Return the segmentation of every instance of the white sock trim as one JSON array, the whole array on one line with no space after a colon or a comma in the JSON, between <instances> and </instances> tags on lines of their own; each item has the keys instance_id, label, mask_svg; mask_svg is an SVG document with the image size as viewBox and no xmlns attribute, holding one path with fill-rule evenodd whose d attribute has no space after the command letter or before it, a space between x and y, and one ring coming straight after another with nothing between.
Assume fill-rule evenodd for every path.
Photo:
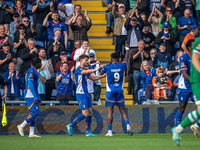
<instances>
[{"instance_id":1,"label":"white sock trim","mask_svg":"<svg viewBox=\"0 0 200 150\"><path fill-rule=\"evenodd\" d=\"M192 123L193 122L195 121L192 116L190 112L188 115L188 117Z\"/></svg>"},{"instance_id":2,"label":"white sock trim","mask_svg":"<svg viewBox=\"0 0 200 150\"><path fill-rule=\"evenodd\" d=\"M196 110L195 110L191 112L193 113L192 114L195 120L196 119L197 121L198 118L196 112Z\"/></svg>"}]
</instances>

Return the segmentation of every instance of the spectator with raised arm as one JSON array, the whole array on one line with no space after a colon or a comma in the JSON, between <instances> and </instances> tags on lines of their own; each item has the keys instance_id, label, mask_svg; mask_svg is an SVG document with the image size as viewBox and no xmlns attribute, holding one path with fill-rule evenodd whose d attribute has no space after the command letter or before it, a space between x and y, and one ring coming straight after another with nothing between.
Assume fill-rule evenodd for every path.
<instances>
[{"instance_id":1,"label":"spectator with raised arm","mask_svg":"<svg viewBox=\"0 0 200 150\"><path fill-rule=\"evenodd\" d=\"M137 6L137 3L135 6L131 11L127 12L125 12L125 8L126 9L124 4L119 4L118 9L118 13L116 10L116 6L117 4L114 0L112 4L113 5L112 10L112 14L115 19L114 33L116 36L115 47L115 51L121 58L122 61L124 57L126 55L122 53L122 48L123 44L125 47L125 42L127 39L127 27L125 27L126 22L129 22L126 24L129 24L130 21L132 16L133 16L133 12L134 12ZM132 30L132 26L128 25L128 29L129 27L130 29L129 34L130 34ZM136 26L135 21L137 22L137 19L136 19L133 24ZM130 42L128 39L127 43L129 46L129 42Z\"/></svg>"},{"instance_id":2,"label":"spectator with raised arm","mask_svg":"<svg viewBox=\"0 0 200 150\"><path fill-rule=\"evenodd\" d=\"M154 5L152 9L152 11L148 19L148 23L149 21L151 23L152 33L154 34L155 38L161 30L159 25L160 21L163 16L163 15L158 9L156 6L155 2Z\"/></svg>"},{"instance_id":3,"label":"spectator with raised arm","mask_svg":"<svg viewBox=\"0 0 200 150\"><path fill-rule=\"evenodd\" d=\"M35 2L32 7L32 13L35 13L36 19L37 17L36 22L36 28L35 26L36 32L36 40L41 41L42 41L43 37L43 32L45 31L46 34L45 34L47 38L47 28L43 26L43 21L47 15L50 11L54 11L53 5L55 4L51 1L43 0L38 0L36 1Z\"/></svg>"},{"instance_id":4,"label":"spectator with raised arm","mask_svg":"<svg viewBox=\"0 0 200 150\"><path fill-rule=\"evenodd\" d=\"M46 96L46 100L51 100L52 91L54 87L54 82L52 80L52 73L54 73L54 71L53 67L51 63L51 59L48 59L47 61L46 56L46 50L44 48L40 48L38 51L39 58L41 59L42 67L39 69L42 70L45 74L46 78L45 89Z\"/></svg>"},{"instance_id":5,"label":"spectator with raised arm","mask_svg":"<svg viewBox=\"0 0 200 150\"><path fill-rule=\"evenodd\" d=\"M6 71L7 73L8 67L10 62L14 62L12 63L17 64L18 60L17 62L16 54L15 53L11 51L9 43L4 43L3 47L3 51L0 51L0 75L3 75Z\"/></svg>"},{"instance_id":6,"label":"spectator with raised arm","mask_svg":"<svg viewBox=\"0 0 200 150\"><path fill-rule=\"evenodd\" d=\"M65 45L65 48L67 48L67 42L68 40L66 27L64 23L58 20L59 19L59 15L58 11L56 11L48 13L43 22L43 26L44 26L48 28L48 41L54 40L55 35L54 34L56 30L60 30L61 32L60 40L63 41L64 41ZM48 20L48 19L50 15L53 20L49 21Z\"/></svg>"},{"instance_id":7,"label":"spectator with raised arm","mask_svg":"<svg viewBox=\"0 0 200 150\"><path fill-rule=\"evenodd\" d=\"M15 70L15 64L12 62L10 62L8 67L8 71L3 74L3 77L6 83L8 90L7 97L7 101L20 101L20 88L22 88L23 84L23 80L19 72ZM19 104L12 104L15 106L19 106Z\"/></svg>"},{"instance_id":8,"label":"spectator with raised arm","mask_svg":"<svg viewBox=\"0 0 200 150\"><path fill-rule=\"evenodd\" d=\"M166 7L165 13L163 17L161 18L160 23L160 29L163 29L163 25L162 27L164 21L168 21L170 25L170 31L171 29L174 33L175 35L176 25L177 27L176 23L176 19L173 15L172 10L170 7Z\"/></svg>"},{"instance_id":9,"label":"spectator with raised arm","mask_svg":"<svg viewBox=\"0 0 200 150\"><path fill-rule=\"evenodd\" d=\"M172 56L176 55L174 53L174 45L176 42L177 41L174 33L171 29L171 31L169 30L170 26L169 22L165 21L163 23L163 30L161 32L160 31L158 35L155 39L155 44L159 44L158 45L162 43L166 45L166 51L168 54L169 52L171 56Z\"/></svg>"},{"instance_id":10,"label":"spectator with raised arm","mask_svg":"<svg viewBox=\"0 0 200 150\"><path fill-rule=\"evenodd\" d=\"M172 8L173 16L176 18L177 22L179 18L184 15L185 14L183 14L186 8L185 3L183 0L173 0L169 2L168 2L167 6L171 8Z\"/></svg>"},{"instance_id":11,"label":"spectator with raised arm","mask_svg":"<svg viewBox=\"0 0 200 150\"><path fill-rule=\"evenodd\" d=\"M0 0L0 15L1 13L0 18L0 24L8 23L9 24L11 20L11 16L14 12L14 11L11 4L10 3L3 0Z\"/></svg>"},{"instance_id":12,"label":"spectator with raised arm","mask_svg":"<svg viewBox=\"0 0 200 150\"><path fill-rule=\"evenodd\" d=\"M82 19L82 23L84 26L88 23L87 22L86 18L85 18L83 13L81 13L81 6L79 5L75 5L74 8L73 14L70 15L68 19L68 23L67 21L69 28L69 36L68 40L70 40L71 41L70 46L71 49L74 49L74 43L73 42L74 38L72 30L70 26L72 23L72 22L74 19L76 15L76 13L79 17L81 14L83 21Z\"/></svg>"},{"instance_id":13,"label":"spectator with raised arm","mask_svg":"<svg viewBox=\"0 0 200 150\"><path fill-rule=\"evenodd\" d=\"M30 37L34 37L33 36L35 32L34 26L34 22L30 22L28 17L23 17L25 18L22 18L21 24L24 24L26 27L26 34L30 36Z\"/></svg>"},{"instance_id":14,"label":"spectator with raised arm","mask_svg":"<svg viewBox=\"0 0 200 150\"><path fill-rule=\"evenodd\" d=\"M180 32L179 37L179 42L181 47L182 45L182 43L185 37L188 33L190 33L191 26L193 25L197 25L196 21L194 17L190 16L191 12L189 9L185 9L184 14L184 16L180 17L178 20L177 24L177 28Z\"/></svg>"},{"instance_id":15,"label":"spectator with raised arm","mask_svg":"<svg viewBox=\"0 0 200 150\"><path fill-rule=\"evenodd\" d=\"M113 0L109 0L109 4L107 6L108 10L106 11L107 13L107 29L105 33L109 34L109 33L113 32L111 26L112 22L113 24L114 19L112 14ZM124 4L125 8L125 12L127 12L131 9L130 8L129 0L115 0L116 4L115 9L117 10L119 5L122 4ZM133 8L136 3L136 0L132 0L135 1L135 3L133 2L131 6L132 6L132 10Z\"/></svg>"},{"instance_id":16,"label":"spectator with raised arm","mask_svg":"<svg viewBox=\"0 0 200 150\"><path fill-rule=\"evenodd\" d=\"M30 35L26 34L26 26L24 24L20 24L17 29L18 30L18 34L14 39L14 44L13 48L17 50L16 52L18 63L16 66L16 70L21 74L23 73L22 67L23 61L20 56L21 56L21 53L24 48L28 48L28 42L27 42L30 37Z\"/></svg>"},{"instance_id":17,"label":"spectator with raised arm","mask_svg":"<svg viewBox=\"0 0 200 150\"><path fill-rule=\"evenodd\" d=\"M57 93L56 100L59 101L59 105L68 105L68 101L72 101L73 100L72 89L72 81L75 81L75 74L74 76L75 67L72 67L69 73L68 69L68 65L67 62L63 62L65 63L62 63L60 69L61 71L56 73L56 79L58 88L57 89Z\"/></svg>"},{"instance_id":18,"label":"spectator with raised arm","mask_svg":"<svg viewBox=\"0 0 200 150\"><path fill-rule=\"evenodd\" d=\"M87 24L85 25L83 25L83 18L80 14L79 16L78 13L76 13L74 19L73 18L72 22L70 26L72 30L74 38L74 40L88 40L87 32L90 28L92 24L90 19L87 15L87 10L86 8L84 15L85 19L87 20Z\"/></svg>"}]
</instances>

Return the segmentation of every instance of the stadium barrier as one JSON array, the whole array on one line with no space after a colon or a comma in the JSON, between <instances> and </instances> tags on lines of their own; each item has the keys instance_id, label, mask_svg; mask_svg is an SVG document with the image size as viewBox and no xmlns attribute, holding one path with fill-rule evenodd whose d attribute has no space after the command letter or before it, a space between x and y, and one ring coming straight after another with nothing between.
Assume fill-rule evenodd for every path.
<instances>
[{"instance_id":1,"label":"stadium barrier","mask_svg":"<svg viewBox=\"0 0 200 150\"><path fill-rule=\"evenodd\" d=\"M178 104L162 104L160 105L147 105L127 106L126 110L129 116L130 123L134 134L162 133L171 133L171 129L174 125L174 121L175 115L178 109ZM77 115L81 113L79 106L74 106L40 106L40 114L36 120L36 133L41 135L48 134L67 134L66 125L75 119ZM7 106L7 116L8 124L3 127L0 124L0 135L18 135L17 126L19 124L26 118L29 113L26 106ZM105 134L107 131L107 109L103 106L99 106L95 105L93 108L93 114L91 131L96 134ZM116 106L114 114L113 129L114 134L120 134L127 133L125 124L123 119L117 107ZM85 134L85 121L83 120L76 126L73 129L74 134ZM188 104L186 111L183 116L183 118L190 112L196 109L196 106L193 104ZM28 124L25 128L25 134L29 134L29 127ZM191 132L189 128L186 128L185 133ZM0 119L2 119L2 115L1 113Z\"/></svg>"}]
</instances>

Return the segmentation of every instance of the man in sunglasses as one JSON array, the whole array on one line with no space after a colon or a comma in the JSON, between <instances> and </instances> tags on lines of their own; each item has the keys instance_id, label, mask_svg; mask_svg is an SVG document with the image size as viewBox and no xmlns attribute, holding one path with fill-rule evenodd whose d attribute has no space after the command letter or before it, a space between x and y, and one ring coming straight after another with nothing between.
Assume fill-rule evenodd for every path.
<instances>
[{"instance_id":1,"label":"man in sunglasses","mask_svg":"<svg viewBox=\"0 0 200 150\"><path fill-rule=\"evenodd\" d=\"M32 38L35 31L34 26L34 22L30 22L28 17L24 17L23 19L22 17L22 22L20 22L26 26L26 34L30 35Z\"/></svg>"}]
</instances>

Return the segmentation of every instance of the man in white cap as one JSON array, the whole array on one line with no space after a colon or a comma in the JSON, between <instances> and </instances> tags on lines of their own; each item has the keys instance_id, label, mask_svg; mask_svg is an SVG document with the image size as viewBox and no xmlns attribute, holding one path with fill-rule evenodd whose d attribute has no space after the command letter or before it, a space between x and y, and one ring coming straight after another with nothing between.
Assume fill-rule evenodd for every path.
<instances>
[{"instance_id":1,"label":"man in white cap","mask_svg":"<svg viewBox=\"0 0 200 150\"><path fill-rule=\"evenodd\" d=\"M120 52L121 54L122 61L124 57L122 53L122 47L125 43L127 35L127 31L125 27L124 28L124 23L125 23L127 18L133 13L137 6L137 3L135 6L132 10L127 13L125 11L125 5L123 4L119 4L118 7L118 11L117 13L115 9L116 3L117 2L113 1L112 6L113 6L112 9L112 14L115 19L114 35L115 33L116 37L115 46L115 51L120 57Z\"/></svg>"}]
</instances>

